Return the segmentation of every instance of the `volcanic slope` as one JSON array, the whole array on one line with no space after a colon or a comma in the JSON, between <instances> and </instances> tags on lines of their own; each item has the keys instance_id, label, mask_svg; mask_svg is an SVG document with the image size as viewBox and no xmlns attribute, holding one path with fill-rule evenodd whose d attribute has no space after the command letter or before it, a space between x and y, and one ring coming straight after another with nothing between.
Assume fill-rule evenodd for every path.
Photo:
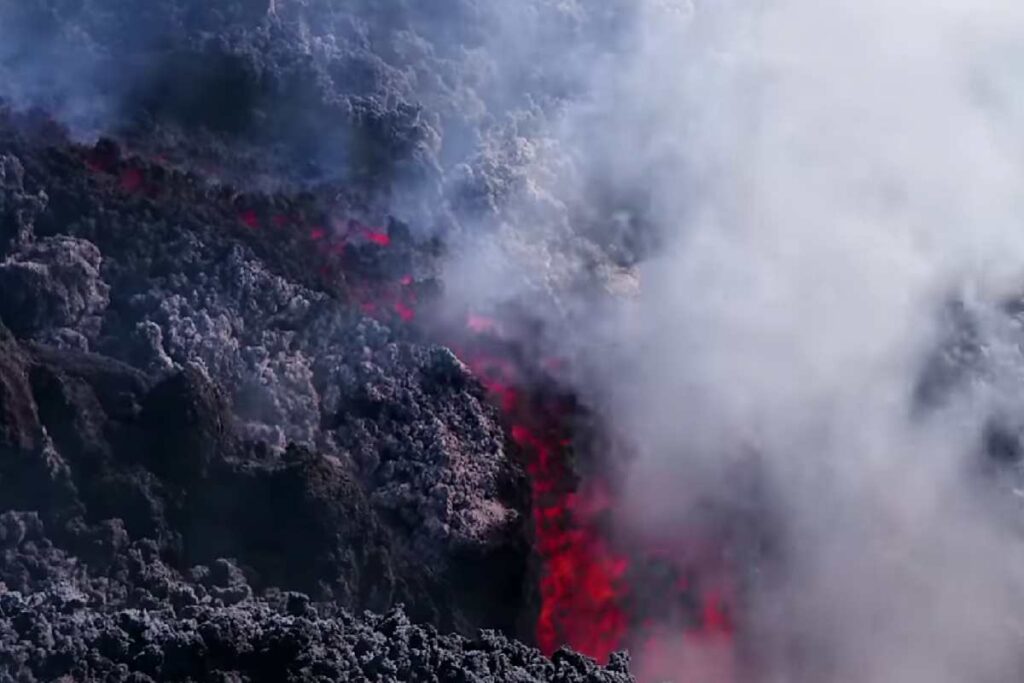
<instances>
[{"instance_id":1,"label":"volcanic slope","mask_svg":"<svg viewBox=\"0 0 1024 683\"><path fill-rule=\"evenodd\" d=\"M0 669L9 680L211 680L630 680L624 658L616 657L605 669L567 651L550 660L489 628L515 635L529 630L527 501L526 480L482 387L447 349L419 341L396 312L375 321L361 312L387 274L400 273L405 287L417 288L430 268L431 249L411 242L400 224L371 229L351 220L352 234L331 233L345 249L328 250L315 232L330 203L311 192L301 196L247 195L124 153L111 141L80 148L46 117L5 115L0 123L0 348ZM387 616L352 616L365 608Z\"/></svg>"}]
</instances>

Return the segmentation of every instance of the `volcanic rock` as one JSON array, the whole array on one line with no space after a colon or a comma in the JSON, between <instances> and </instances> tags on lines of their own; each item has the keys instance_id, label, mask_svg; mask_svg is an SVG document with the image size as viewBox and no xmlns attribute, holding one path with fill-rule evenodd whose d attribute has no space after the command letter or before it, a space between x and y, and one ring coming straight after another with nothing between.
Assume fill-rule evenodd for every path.
<instances>
[{"instance_id":1,"label":"volcanic rock","mask_svg":"<svg viewBox=\"0 0 1024 683\"><path fill-rule=\"evenodd\" d=\"M418 341L396 325L364 317L333 288L296 276L288 260L297 248L282 237L279 261L247 231L238 229L219 195L194 194L184 210L174 194L195 192L186 180L170 178L164 201L135 203L93 178L89 167L68 168L78 149L66 142L43 147L9 127L7 145L31 163L4 202L30 189L50 197L4 263L2 319L15 327L0 329L0 483L3 670L24 679L168 679L228 677L238 681L306 677L428 680L434 677L535 680L626 680L626 675L567 660L555 664L497 634L465 641L483 626L518 635L529 607L526 482L483 389L449 350ZM385 612L401 603L420 628L397 612L386 618L351 616L350 609Z\"/></svg>"},{"instance_id":2,"label":"volcanic rock","mask_svg":"<svg viewBox=\"0 0 1024 683\"><path fill-rule=\"evenodd\" d=\"M6 293L0 303L0 315L14 332L24 337L32 337L46 330L51 336L48 341L85 350L88 345L86 339L98 333L102 313L109 301L109 288L100 277L100 254L98 249L86 240L60 236L48 238L25 245L0 264L0 289Z\"/></svg>"},{"instance_id":3,"label":"volcanic rock","mask_svg":"<svg viewBox=\"0 0 1024 683\"><path fill-rule=\"evenodd\" d=\"M550 660L512 638L530 639L534 611L529 486L499 414L468 369L415 325L418 305L435 290L443 234L460 229L447 197L473 198L477 214L492 214L524 185L534 154L517 131L543 111L505 112L504 83L482 48L494 17L473 0L445 2L450 22L409 3L346 5L320 0L224 2L102 0L84 4L31 0L0 4L0 550L0 680L629 680L625 660L616 657L607 669L565 652ZM561 10L557 31L572 33L580 18ZM391 217L396 207L419 223L413 227Z\"/></svg>"}]
</instances>

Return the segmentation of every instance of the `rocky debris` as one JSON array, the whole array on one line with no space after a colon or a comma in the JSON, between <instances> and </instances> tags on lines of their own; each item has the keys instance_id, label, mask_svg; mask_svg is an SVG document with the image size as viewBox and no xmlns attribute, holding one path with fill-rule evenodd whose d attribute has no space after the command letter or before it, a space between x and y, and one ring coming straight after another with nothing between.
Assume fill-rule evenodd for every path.
<instances>
[{"instance_id":1,"label":"rocky debris","mask_svg":"<svg viewBox=\"0 0 1024 683\"><path fill-rule=\"evenodd\" d=\"M98 335L102 314L109 301L109 288L100 276L101 255L98 249L88 241L71 237L59 236L28 243L0 264L0 290L6 294L0 301L0 316L14 332L23 337L34 337L44 333L44 339L59 346L67 346L86 351L88 344L87 339Z\"/></svg>"},{"instance_id":2,"label":"rocky debris","mask_svg":"<svg viewBox=\"0 0 1024 683\"><path fill-rule=\"evenodd\" d=\"M29 195L25 193L23 184L24 170L18 158L12 155L4 154L0 156L0 187L4 189L0 203L0 256L4 256L12 249L27 242L32 235L34 217L45 207L47 198L44 193Z\"/></svg>"},{"instance_id":3,"label":"rocky debris","mask_svg":"<svg viewBox=\"0 0 1024 683\"><path fill-rule=\"evenodd\" d=\"M198 366L189 366L158 381L129 366L101 355L31 344L23 348L5 331L5 363L0 381L0 404L5 420L0 501L7 510L37 510L57 541L74 547L92 524L114 519L134 538L150 539L181 567L223 556L237 557L249 567L258 585L301 590L348 607L383 609L400 599L416 614L443 626L472 628L459 602L476 618L476 604L448 590L444 568L413 561L415 529L398 535L393 526L384 524L348 460L293 445L281 456L261 442L248 441L238 434L224 393ZM511 623L497 608L490 616L499 625Z\"/></svg>"},{"instance_id":4,"label":"rocky debris","mask_svg":"<svg viewBox=\"0 0 1024 683\"><path fill-rule=\"evenodd\" d=\"M493 631L470 638L412 624L396 604L405 603L417 622L470 631L487 615L457 607L468 593L416 564L378 519L360 483L342 460L294 446L278 458L263 444L245 441L234 431L224 393L194 365L156 381L129 366L101 356L33 344L22 345L0 327L2 370L0 374L0 508L0 614L0 680L319 680L408 680L629 681L626 662L617 658L606 670L567 652L550 659ZM351 610L367 607L387 614L355 616Z\"/></svg>"},{"instance_id":5,"label":"rocky debris","mask_svg":"<svg viewBox=\"0 0 1024 683\"><path fill-rule=\"evenodd\" d=\"M636 4L625 0L597 3L522 0L513 7L482 0L445 0L429 9L410 2L290 0L209 3L195 0L153 0L143 6L123 0L98 0L83 6L48 0L0 3L0 97L20 109L40 107L90 137L97 133L115 135L141 154L236 185L268 189L331 182L339 196L360 195L378 214L391 213L428 229L460 231L463 220L477 229L506 220L525 227L540 220L563 243L574 236L560 227L571 220L578 235L588 231L595 214L635 213L641 200L604 187L592 188L578 207L564 207L544 191L548 180L564 188L589 179L575 177L572 164L547 134L564 113L564 102L583 89L581 65L620 48ZM604 226L589 236L612 250L629 250L635 245L619 243L638 231ZM511 204L535 205L513 222L505 213ZM599 200L602 209L574 216Z\"/></svg>"},{"instance_id":6,"label":"rocky debris","mask_svg":"<svg viewBox=\"0 0 1024 683\"><path fill-rule=\"evenodd\" d=\"M400 607L379 616L366 613L361 618L344 611L319 609L298 593L279 593L268 599L252 599L236 566L226 561L194 570L206 579L197 585L168 579L157 558L148 557L143 547L133 556L155 580L152 589L137 590L139 604L158 602L160 607L127 607L98 611L93 605L94 596L71 581L60 579L28 595L15 591L0 592L0 670L5 671L4 680L105 680L117 681L190 680L250 681L482 681L624 683L631 681L625 656L615 656L607 668L600 668L587 658L561 650L549 661L534 650L489 630L472 639L439 633L434 627L413 625Z\"/></svg>"}]
</instances>

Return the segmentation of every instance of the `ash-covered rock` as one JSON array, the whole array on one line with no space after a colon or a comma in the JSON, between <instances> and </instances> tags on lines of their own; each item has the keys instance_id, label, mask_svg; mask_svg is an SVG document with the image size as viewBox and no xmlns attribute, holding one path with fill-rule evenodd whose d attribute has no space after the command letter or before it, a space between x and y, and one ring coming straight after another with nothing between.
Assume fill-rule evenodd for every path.
<instances>
[{"instance_id":1,"label":"ash-covered rock","mask_svg":"<svg viewBox=\"0 0 1024 683\"><path fill-rule=\"evenodd\" d=\"M70 346L86 351L89 339L98 335L103 313L109 301L109 288L100 276L101 258L99 250L88 241L66 236L56 236L29 243L0 263L0 288L5 294L0 301L0 316L15 333L25 337L38 337L60 346Z\"/></svg>"},{"instance_id":2,"label":"ash-covered rock","mask_svg":"<svg viewBox=\"0 0 1024 683\"><path fill-rule=\"evenodd\" d=\"M315 606L302 594L285 592L254 600L239 567L225 560L194 568L187 579L168 569L146 543L131 545L111 579L91 576L46 543L38 518L7 514L0 518L0 529L16 528L15 537L4 537L2 574L5 578L23 567L12 567L8 559L15 548L47 572L42 578L16 584L30 590L0 590L0 671L4 680L98 680L131 681L176 680L267 681L313 680L420 681L536 681L625 683L632 680L627 671L628 660L616 657L605 670L585 658L561 651L550 661L533 650L488 630L473 639L439 633L434 627L413 625L400 607L378 616L367 613L360 617L343 610ZM120 594L125 579L135 582L134 590ZM111 603L103 601L112 591L116 597Z\"/></svg>"},{"instance_id":3,"label":"ash-covered rock","mask_svg":"<svg viewBox=\"0 0 1024 683\"><path fill-rule=\"evenodd\" d=\"M0 328L0 413L3 417L0 454L0 522L0 677L4 680L298 680L427 680L630 681L622 661L603 671L585 659L562 654L550 662L531 649L490 632L471 640L410 623L401 610L355 618L349 610L367 606L383 611L403 601L417 621L438 624L446 630L480 623L480 614L452 609L466 594L415 563L379 521L361 485L342 460L293 447L280 459L264 446L244 441L233 430L226 399L201 368L192 366L156 382L128 366L98 355L19 343Z\"/></svg>"},{"instance_id":4,"label":"ash-covered rock","mask_svg":"<svg viewBox=\"0 0 1024 683\"><path fill-rule=\"evenodd\" d=\"M81 525L116 518L133 537L153 539L164 553L188 564L227 554L242 559L261 578L259 583L303 590L347 606L384 608L398 598L438 623L466 626L460 610L433 600L445 593L442 570L436 576L413 563L409 548L379 521L362 485L343 459L294 447L281 458L263 443L246 441L234 432L231 409L221 391L199 366L188 367L157 382L133 368L102 356L41 346L24 349L8 336L3 380L7 434L4 454L1 502L13 509L39 510L43 521L66 534L58 538L76 544Z\"/></svg>"},{"instance_id":5,"label":"ash-covered rock","mask_svg":"<svg viewBox=\"0 0 1024 683\"><path fill-rule=\"evenodd\" d=\"M11 249L27 242L33 233L33 223L36 216L45 206L47 198L43 192L32 195L26 194L24 190L24 169L18 157L9 154L0 155L0 185L4 191L0 200L0 256L6 256Z\"/></svg>"},{"instance_id":6,"label":"ash-covered rock","mask_svg":"<svg viewBox=\"0 0 1024 683\"><path fill-rule=\"evenodd\" d=\"M620 47L636 3L620 0L598 3L522 0L514 5L477 0L445 0L429 7L407 2L336 2L332 0L253 0L246 2L200 2L196 0L153 0L144 4L114 0L77 4L48 0L0 1L0 97L19 109L41 107L83 134L112 134L141 152L224 181L269 188L330 180L370 197L376 208L447 230L465 214L476 225L489 222L508 205L542 188L550 163L545 132L562 115L565 101L584 87L583 66ZM528 204L544 204L565 220L565 206L533 196ZM605 188L598 188L587 200L609 196ZM594 235L603 242L619 238Z\"/></svg>"}]
</instances>

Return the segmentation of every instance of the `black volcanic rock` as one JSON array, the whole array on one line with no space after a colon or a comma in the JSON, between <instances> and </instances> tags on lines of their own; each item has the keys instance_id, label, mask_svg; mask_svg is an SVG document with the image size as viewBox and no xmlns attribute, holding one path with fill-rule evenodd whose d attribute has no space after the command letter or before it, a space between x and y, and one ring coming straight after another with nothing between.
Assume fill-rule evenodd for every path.
<instances>
[{"instance_id":1,"label":"black volcanic rock","mask_svg":"<svg viewBox=\"0 0 1024 683\"><path fill-rule=\"evenodd\" d=\"M506 604L526 576L525 477L507 452L498 417L466 370L447 350L415 341L397 318L389 324L365 317L351 304L351 290L368 290L415 269L429 273L433 252L405 241L396 225L389 248L356 248L341 281L311 279L299 259L315 262L323 257L293 233L239 225L238 206L220 193L204 190L190 176L166 176L156 196L144 199L109 184L86 164L71 165L78 150L71 146L45 147L9 131L11 145L31 161L25 182L45 188L51 201L38 218L38 241L65 239L87 240L100 251L100 276L110 286L98 333L85 338L85 346L165 380L147 397L132 395L142 412L119 426L118 440L140 444L125 451L137 473L128 480L118 474L88 485L104 510L108 496L130 502L145 513L134 518L153 534L171 499L182 501L197 477L211 476L212 461L251 458L277 461L290 442L338 460L361 483L371 508L409 554L442 584L468 572L491 574L491 589ZM509 608L479 593L461 600L477 617L455 621L509 628L516 620ZM45 367L35 374L57 404L90 399L81 379L50 378ZM36 307L36 321L22 335L51 342L69 323L62 310ZM235 446L224 434L228 426L243 440L265 443L271 450L264 456ZM105 144L98 147L102 159L132 164ZM71 432L93 433L90 418ZM26 283L12 280L11 291L26 291ZM107 448L78 444L75 452ZM266 200L287 208L288 198ZM108 455L87 456L102 464ZM20 249L34 254L34 242Z\"/></svg>"},{"instance_id":2,"label":"black volcanic rock","mask_svg":"<svg viewBox=\"0 0 1024 683\"><path fill-rule=\"evenodd\" d=\"M158 383L142 401L139 427L144 435L150 438L144 443L139 456L146 467L169 482L184 489L207 479L217 462L229 456L234 449L230 410L218 387L199 368L188 366Z\"/></svg>"},{"instance_id":3,"label":"black volcanic rock","mask_svg":"<svg viewBox=\"0 0 1024 683\"><path fill-rule=\"evenodd\" d=\"M126 365L99 355L18 342L3 330L0 381L3 444L0 450L0 516L0 680L233 680L432 680L629 681L622 663L602 671L584 658L545 659L529 648L490 631L471 639L412 624L401 610L355 618L346 608L371 607L383 612L404 601L417 621L467 629L484 615L456 608L467 595L405 554L403 543L378 519L359 479L337 458L293 446L278 458L263 444L243 441L234 431L222 392L199 370L188 367L157 382Z\"/></svg>"},{"instance_id":4,"label":"black volcanic rock","mask_svg":"<svg viewBox=\"0 0 1024 683\"><path fill-rule=\"evenodd\" d=\"M30 451L40 437L38 417L29 382L27 369L28 359L8 329L0 323L0 447L13 451Z\"/></svg>"},{"instance_id":5,"label":"black volcanic rock","mask_svg":"<svg viewBox=\"0 0 1024 683\"><path fill-rule=\"evenodd\" d=\"M46 199L45 194L39 193L33 196L25 193L23 184L24 170L18 157L5 154L0 157L0 184L4 189L0 205L0 256L6 256L11 250L28 241L33 231L33 219L45 207Z\"/></svg>"},{"instance_id":6,"label":"black volcanic rock","mask_svg":"<svg viewBox=\"0 0 1024 683\"><path fill-rule=\"evenodd\" d=\"M606 670L580 657L557 657L548 661L531 649L492 632L484 632L474 639L441 635L433 628L413 625L399 608L380 616L323 615L290 595L274 602L246 599L228 605L211 591L171 585L168 590L178 596L181 607L152 610L129 608L103 613L89 609L89 595L66 582L57 583L28 597L14 591L0 595L0 665L22 680L56 680L65 675L74 680L150 681L157 680L288 681L308 680L425 681L557 681L561 683L600 681L625 683L632 680L626 670L628 660L618 659Z\"/></svg>"},{"instance_id":7,"label":"black volcanic rock","mask_svg":"<svg viewBox=\"0 0 1024 683\"><path fill-rule=\"evenodd\" d=\"M101 316L108 303L109 288L100 277L100 252L95 246L84 240L64 236L49 238L28 244L0 264L0 290L6 293L0 301L0 315L11 329L21 336L33 336L48 328L56 339L78 336L94 337L98 333ZM72 346L87 347L87 342L83 341Z\"/></svg>"}]
</instances>

